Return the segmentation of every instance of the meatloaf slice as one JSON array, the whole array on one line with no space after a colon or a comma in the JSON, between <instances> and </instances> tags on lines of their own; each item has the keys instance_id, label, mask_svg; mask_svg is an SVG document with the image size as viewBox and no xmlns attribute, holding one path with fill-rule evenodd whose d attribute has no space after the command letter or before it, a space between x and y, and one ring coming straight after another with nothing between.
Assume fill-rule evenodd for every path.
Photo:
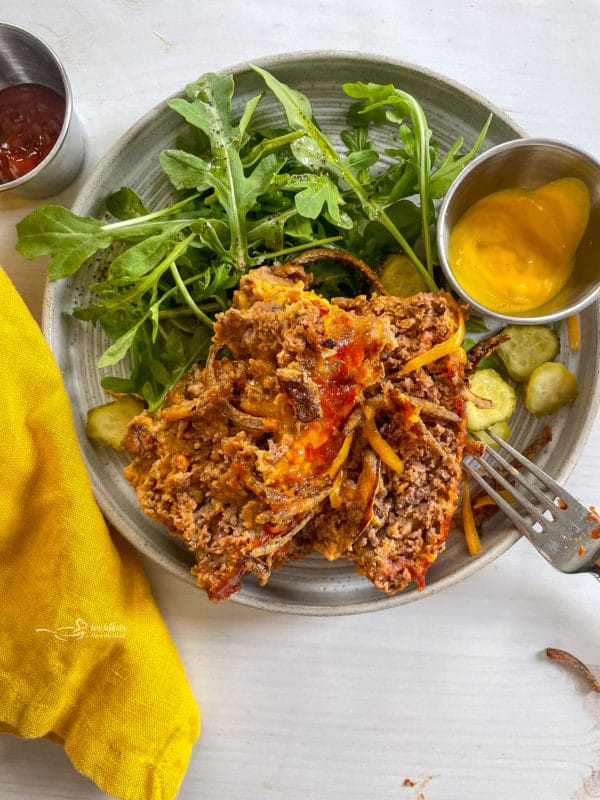
<instances>
[{"instance_id":1,"label":"meatloaf slice","mask_svg":"<svg viewBox=\"0 0 600 800\"><path fill-rule=\"evenodd\" d=\"M368 302L363 299L337 301L339 306L352 313L363 314L367 311L391 323L397 344L384 360L385 376L380 392L369 399L367 392L365 407L372 406L371 439L365 426L355 430L335 506L325 506L320 515L312 521L306 533L312 535L315 547L329 559L346 557L352 560L358 572L365 575L382 591L391 594L403 589L413 580L422 589L427 569L444 548L449 526L457 508L463 450L466 438L464 352L459 348L434 361L404 372L403 366L451 338L461 319L461 311L450 295L426 293L409 298L375 297ZM399 456L402 463L400 469L389 466L372 447L374 429Z\"/></svg>"}]
</instances>

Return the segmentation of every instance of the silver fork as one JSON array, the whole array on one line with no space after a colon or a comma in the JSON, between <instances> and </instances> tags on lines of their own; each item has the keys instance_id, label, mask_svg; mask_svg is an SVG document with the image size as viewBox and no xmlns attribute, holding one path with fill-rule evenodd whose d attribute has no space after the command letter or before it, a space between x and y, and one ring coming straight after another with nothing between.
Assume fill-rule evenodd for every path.
<instances>
[{"instance_id":1,"label":"silver fork","mask_svg":"<svg viewBox=\"0 0 600 800\"><path fill-rule=\"evenodd\" d=\"M499 450L486 446L483 456L469 456L463 463L464 471L477 482L515 526L554 567L565 573L590 572L600 580L600 567L597 562L600 558L600 518L557 483L554 479L510 445L487 429L486 434L499 445ZM470 464L468 459L474 459L491 479L511 494L515 501L512 505L492 486L487 478ZM517 469L500 451L506 453L524 469ZM502 472L495 468L485 456L491 457L501 468ZM526 493L536 500L535 505Z\"/></svg>"}]
</instances>

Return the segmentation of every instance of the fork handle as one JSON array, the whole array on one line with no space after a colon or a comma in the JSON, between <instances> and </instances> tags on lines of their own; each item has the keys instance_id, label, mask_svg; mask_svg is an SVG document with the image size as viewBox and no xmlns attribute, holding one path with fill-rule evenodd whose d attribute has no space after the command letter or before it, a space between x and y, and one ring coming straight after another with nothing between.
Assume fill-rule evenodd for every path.
<instances>
[{"instance_id":1,"label":"fork handle","mask_svg":"<svg viewBox=\"0 0 600 800\"><path fill-rule=\"evenodd\" d=\"M590 571L598 581L600 581L600 566L597 562L591 565L589 572Z\"/></svg>"}]
</instances>

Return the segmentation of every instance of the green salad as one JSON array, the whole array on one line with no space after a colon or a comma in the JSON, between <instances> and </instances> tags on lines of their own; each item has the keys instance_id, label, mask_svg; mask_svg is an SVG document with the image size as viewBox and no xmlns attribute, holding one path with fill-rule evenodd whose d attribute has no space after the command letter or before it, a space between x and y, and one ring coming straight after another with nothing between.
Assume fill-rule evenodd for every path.
<instances>
[{"instance_id":1,"label":"green salad","mask_svg":"<svg viewBox=\"0 0 600 800\"><path fill-rule=\"evenodd\" d=\"M167 392L191 364L207 355L215 315L226 308L241 277L254 267L313 248L334 244L356 255L380 272L387 256L402 251L412 271L428 290L436 291L441 282L431 232L435 224L436 202L483 144L490 118L467 153L461 136L445 153L434 139L421 105L413 96L393 86L359 82L342 85L343 92L354 101L349 108L346 128L338 133L344 146L336 149L315 118L307 97L255 66L265 85L264 92L247 101L239 118L233 119L234 79L228 75L208 73L186 87L186 98L171 99L168 105L187 121L190 133L158 156L163 170L173 186L173 204L161 209L148 209L132 187L124 187L107 199L106 207L113 221L77 216L62 206L40 206L18 224L18 251L29 258L49 253L48 275L53 281L73 274L95 255L101 265L92 284L93 304L73 310L76 317L102 327L111 342L99 360L99 369L110 368L129 355L130 372L127 378L105 375L101 384L109 392L141 396L151 411L159 408ZM343 263L333 266L313 266L314 288L325 296L355 295L364 290L362 274ZM273 93L282 106L281 127L266 129L255 123L256 112L267 91ZM389 146L378 150L370 137L372 130L383 126L389 128Z\"/></svg>"}]
</instances>

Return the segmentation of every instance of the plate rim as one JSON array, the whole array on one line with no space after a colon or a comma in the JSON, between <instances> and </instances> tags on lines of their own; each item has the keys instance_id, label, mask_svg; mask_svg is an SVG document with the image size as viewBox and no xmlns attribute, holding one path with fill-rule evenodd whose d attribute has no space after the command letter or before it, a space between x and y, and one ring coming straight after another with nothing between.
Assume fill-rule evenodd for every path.
<instances>
[{"instance_id":1,"label":"plate rim","mask_svg":"<svg viewBox=\"0 0 600 800\"><path fill-rule=\"evenodd\" d=\"M337 604L333 606L302 604L237 592L230 598L235 603L263 611L304 616L346 616L385 610L426 598L457 584L485 568L513 546L522 537L517 531L509 529L504 537L494 545L486 549L468 566L425 586L423 590L413 590L362 602ZM265 68L274 68L292 63L308 63L316 61L362 61L411 72L448 87L486 109L515 132L515 138L530 138L525 130L507 113L480 94L462 83L439 72L408 61L355 50L300 50L275 54L244 61L213 71L218 74L238 75L251 70L252 64ZM83 456L98 505L112 525L137 550L179 579L196 586L196 581L187 568L159 553L141 530L133 531L113 520L120 518L119 506L111 502L110 495ZM96 188L108 166L123 148L139 135L156 116L165 111L167 100L184 95L185 86L151 107L118 137L96 164L79 190L71 205L71 211L80 214L97 194ZM556 475L557 480L564 481L571 473L580 457L588 439L600 406L600 370L597 356L588 410L576 440L566 461ZM54 328L53 321L56 316L56 283L46 278L43 297L42 320L42 332L53 351ZM600 303L596 303L596 325L600 336Z\"/></svg>"}]
</instances>

